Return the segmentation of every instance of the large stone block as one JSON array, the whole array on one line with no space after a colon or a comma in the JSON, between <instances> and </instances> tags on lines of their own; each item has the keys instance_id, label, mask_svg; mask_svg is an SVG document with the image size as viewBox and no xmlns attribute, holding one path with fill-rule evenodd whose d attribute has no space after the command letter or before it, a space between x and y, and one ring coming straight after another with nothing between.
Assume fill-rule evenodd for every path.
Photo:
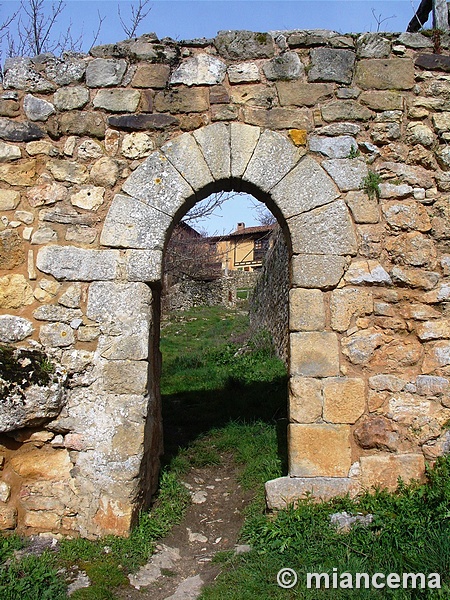
<instances>
[{"instance_id":1,"label":"large stone block","mask_svg":"<svg viewBox=\"0 0 450 600\"><path fill-rule=\"evenodd\" d=\"M7 229L7 230L0 232L0 270L11 270L25 263L25 254L22 240L17 231Z\"/></svg>"},{"instance_id":2,"label":"large stone block","mask_svg":"<svg viewBox=\"0 0 450 600\"><path fill-rule=\"evenodd\" d=\"M59 118L59 126L62 135L93 136L99 138L104 138L106 128L103 114L98 112L82 111L77 111L71 110L62 114Z\"/></svg>"},{"instance_id":3,"label":"large stone block","mask_svg":"<svg viewBox=\"0 0 450 600\"><path fill-rule=\"evenodd\" d=\"M18 475L24 478L37 479L65 480L70 478L70 470L73 466L70 460L68 450L43 449L45 448L36 449L34 447L28 451L17 454L11 458L10 465L13 471Z\"/></svg>"},{"instance_id":4,"label":"large stone block","mask_svg":"<svg viewBox=\"0 0 450 600\"><path fill-rule=\"evenodd\" d=\"M162 252L157 250L142 250L137 249L133 250L128 250L125 254L125 262L126 280L133 282L150 282L161 281L162 277L162 271L163 261Z\"/></svg>"},{"instance_id":5,"label":"large stone block","mask_svg":"<svg viewBox=\"0 0 450 600\"><path fill-rule=\"evenodd\" d=\"M294 128L311 131L314 126L311 112L307 109L276 107L269 109L246 106L243 110L243 118L246 123L268 129L285 129Z\"/></svg>"},{"instance_id":6,"label":"large stone block","mask_svg":"<svg viewBox=\"0 0 450 600\"><path fill-rule=\"evenodd\" d=\"M319 153L329 158L347 158L351 152L358 149L358 145L354 137L348 136L314 136L309 138L309 147L310 151Z\"/></svg>"},{"instance_id":7,"label":"large stone block","mask_svg":"<svg viewBox=\"0 0 450 600\"><path fill-rule=\"evenodd\" d=\"M291 375L299 375L309 377L331 377L339 375L339 346L336 334L325 332L301 332L301 333L290 333L290 371Z\"/></svg>"},{"instance_id":8,"label":"large stone block","mask_svg":"<svg viewBox=\"0 0 450 600\"><path fill-rule=\"evenodd\" d=\"M32 322L25 318L7 314L0 316L0 342L7 343L14 343L22 340L30 336L34 330Z\"/></svg>"},{"instance_id":9,"label":"large stone block","mask_svg":"<svg viewBox=\"0 0 450 600\"><path fill-rule=\"evenodd\" d=\"M356 481L346 477L287 477L282 477L266 482L265 486L267 506L270 510L284 510L291 506L296 506L299 500L312 497L321 501L327 501L333 498L347 495L354 496L359 492L359 487Z\"/></svg>"},{"instance_id":10,"label":"large stone block","mask_svg":"<svg viewBox=\"0 0 450 600\"><path fill-rule=\"evenodd\" d=\"M263 71L266 77L269 81L298 79L304 75L305 69L303 64L300 60L299 55L295 52L287 52L272 59L263 65Z\"/></svg>"},{"instance_id":11,"label":"large stone block","mask_svg":"<svg viewBox=\"0 0 450 600\"><path fill-rule=\"evenodd\" d=\"M165 235L171 221L171 217L164 213L134 198L118 194L114 198L105 220L100 239L100 243L104 246L156 250L163 250Z\"/></svg>"},{"instance_id":12,"label":"large stone block","mask_svg":"<svg viewBox=\"0 0 450 600\"><path fill-rule=\"evenodd\" d=\"M313 48L310 53L311 55L311 68L308 74L309 81L330 81L347 84L351 83L353 75L353 69L356 57L354 52L348 50L325 48Z\"/></svg>"},{"instance_id":13,"label":"large stone block","mask_svg":"<svg viewBox=\"0 0 450 600\"><path fill-rule=\"evenodd\" d=\"M202 112L207 111L209 107L209 94L207 88L200 87L198 88L175 88L167 91L165 90L157 93L155 97L155 109L159 112L181 113Z\"/></svg>"},{"instance_id":14,"label":"large stone block","mask_svg":"<svg viewBox=\"0 0 450 600\"><path fill-rule=\"evenodd\" d=\"M345 288L334 290L331 295L330 309L331 313L331 327L336 331L342 332L348 329L353 319L373 312L373 296L371 291L358 288Z\"/></svg>"},{"instance_id":15,"label":"large stone block","mask_svg":"<svg viewBox=\"0 0 450 600\"><path fill-rule=\"evenodd\" d=\"M260 135L260 128L242 123L232 123L230 126L231 163L231 176L238 178L242 176L253 154Z\"/></svg>"},{"instance_id":16,"label":"large stone block","mask_svg":"<svg viewBox=\"0 0 450 600\"><path fill-rule=\"evenodd\" d=\"M163 64L149 64L146 63L138 65L137 69L132 81L133 87L144 88L152 88L161 89L166 86L170 73L170 66Z\"/></svg>"},{"instance_id":17,"label":"large stone block","mask_svg":"<svg viewBox=\"0 0 450 600\"><path fill-rule=\"evenodd\" d=\"M14 186L32 186L35 181L37 173L36 172L36 160L32 159L33 160L22 161L18 163L6 164L0 164L0 180Z\"/></svg>"},{"instance_id":18,"label":"large stone block","mask_svg":"<svg viewBox=\"0 0 450 600\"><path fill-rule=\"evenodd\" d=\"M107 361L103 368L104 387L108 392L112 392L116 394L145 394L147 389L147 382L149 366L146 361L114 360Z\"/></svg>"},{"instance_id":19,"label":"large stone block","mask_svg":"<svg viewBox=\"0 0 450 600\"><path fill-rule=\"evenodd\" d=\"M376 111L385 111L402 110L404 99L400 92L387 91L375 91L371 90L362 93L359 99L361 103Z\"/></svg>"},{"instance_id":20,"label":"large stone block","mask_svg":"<svg viewBox=\"0 0 450 600\"><path fill-rule=\"evenodd\" d=\"M289 418L291 422L304 423L313 423L322 417L323 404L322 393L322 386L320 380L312 378L300 377L292 377L290 381Z\"/></svg>"},{"instance_id":21,"label":"large stone block","mask_svg":"<svg viewBox=\"0 0 450 600\"><path fill-rule=\"evenodd\" d=\"M289 219L293 251L294 253L340 255L355 255L357 251L357 240L352 221L347 206L342 200L338 200L322 207L317 208L305 214Z\"/></svg>"},{"instance_id":22,"label":"large stone block","mask_svg":"<svg viewBox=\"0 0 450 600\"><path fill-rule=\"evenodd\" d=\"M405 58L395 58L391 59L364 59L359 61L356 66L355 79L356 84L363 89L388 90L406 90L411 89L414 85L414 65L411 59Z\"/></svg>"},{"instance_id":23,"label":"large stone block","mask_svg":"<svg viewBox=\"0 0 450 600\"><path fill-rule=\"evenodd\" d=\"M343 277L347 259L343 256L325 255L301 254L292 256L292 285L305 288L329 289L335 287Z\"/></svg>"},{"instance_id":24,"label":"large stone block","mask_svg":"<svg viewBox=\"0 0 450 600\"><path fill-rule=\"evenodd\" d=\"M89 90L84 87L78 86L59 88L54 95L54 103L57 109L66 111L82 108L89 102Z\"/></svg>"},{"instance_id":25,"label":"large stone block","mask_svg":"<svg viewBox=\"0 0 450 600\"><path fill-rule=\"evenodd\" d=\"M225 76L227 68L226 64L221 60L216 57L206 54L199 54L189 58L180 64L171 75L170 80L170 84L183 84L188 86L199 85L215 85L221 83Z\"/></svg>"},{"instance_id":26,"label":"large stone block","mask_svg":"<svg viewBox=\"0 0 450 600\"><path fill-rule=\"evenodd\" d=\"M347 477L351 466L350 426L346 425L316 424L290 424L288 432L289 438L289 473L291 477Z\"/></svg>"},{"instance_id":27,"label":"large stone block","mask_svg":"<svg viewBox=\"0 0 450 600\"><path fill-rule=\"evenodd\" d=\"M118 265L120 254L118 250L96 250L84 249L72 246L49 246L40 249L37 256L36 265L40 271L53 275L56 279L72 281L83 281L110 280L115 278L117 274Z\"/></svg>"},{"instance_id":28,"label":"large stone block","mask_svg":"<svg viewBox=\"0 0 450 600\"><path fill-rule=\"evenodd\" d=\"M107 59L97 58L90 62L89 61L86 71L86 85L91 88L116 86L120 84L127 68L127 62L123 59L118 60L112 59Z\"/></svg>"},{"instance_id":29,"label":"large stone block","mask_svg":"<svg viewBox=\"0 0 450 600\"><path fill-rule=\"evenodd\" d=\"M325 421L332 423L346 423L350 424L354 423L361 417L365 410L366 406L366 388L364 380L359 378L353 378L339 377L325 380L323 384L323 417Z\"/></svg>"},{"instance_id":30,"label":"large stone block","mask_svg":"<svg viewBox=\"0 0 450 600\"><path fill-rule=\"evenodd\" d=\"M367 164L363 161L354 159L326 159L322 164L327 173L333 178L341 191L358 190L362 188L363 181L368 174Z\"/></svg>"},{"instance_id":31,"label":"large stone block","mask_svg":"<svg viewBox=\"0 0 450 600\"><path fill-rule=\"evenodd\" d=\"M326 122L343 121L369 121L373 115L372 111L353 100L338 100L321 106L322 117Z\"/></svg>"},{"instance_id":32,"label":"large stone block","mask_svg":"<svg viewBox=\"0 0 450 600\"><path fill-rule=\"evenodd\" d=\"M214 40L214 44L219 54L227 59L235 60L238 59L242 60L258 58L269 58L274 56L275 50L274 40L270 34L241 30L237 31L220 31Z\"/></svg>"},{"instance_id":33,"label":"large stone block","mask_svg":"<svg viewBox=\"0 0 450 600\"><path fill-rule=\"evenodd\" d=\"M203 154L205 160L213 176L216 180L229 179L231 175L230 133L230 129L227 125L220 123L215 123L206 127L197 130L193 134Z\"/></svg>"},{"instance_id":34,"label":"large stone block","mask_svg":"<svg viewBox=\"0 0 450 600\"><path fill-rule=\"evenodd\" d=\"M379 222L380 212L378 201L376 197L377 196L369 197L366 192L361 190L362 191L351 191L347 193L345 200L351 211L355 223L362 224L373 224Z\"/></svg>"},{"instance_id":35,"label":"large stone block","mask_svg":"<svg viewBox=\"0 0 450 600\"><path fill-rule=\"evenodd\" d=\"M12 506L6 506L0 505L0 531L7 530L11 530L16 528L17 522L17 511L16 507Z\"/></svg>"},{"instance_id":36,"label":"large stone block","mask_svg":"<svg viewBox=\"0 0 450 600\"><path fill-rule=\"evenodd\" d=\"M313 158L306 156L272 189L271 196L286 218L308 211L316 207L328 204L338 197L339 193L333 181L322 168Z\"/></svg>"},{"instance_id":37,"label":"large stone block","mask_svg":"<svg viewBox=\"0 0 450 600\"><path fill-rule=\"evenodd\" d=\"M276 86L281 106L289 106L289 105L313 107L320 101L322 101L333 94L333 85L331 84L287 82L278 82Z\"/></svg>"},{"instance_id":38,"label":"large stone block","mask_svg":"<svg viewBox=\"0 0 450 600\"><path fill-rule=\"evenodd\" d=\"M104 90L99 90L93 100L93 107L104 109L110 112L133 112L137 109L140 99L140 91L129 89L102 89Z\"/></svg>"},{"instance_id":39,"label":"large stone block","mask_svg":"<svg viewBox=\"0 0 450 600\"><path fill-rule=\"evenodd\" d=\"M324 294L320 290L314 289L291 288L289 295L289 327L291 331L322 331L325 327L325 313Z\"/></svg>"},{"instance_id":40,"label":"large stone block","mask_svg":"<svg viewBox=\"0 0 450 600\"><path fill-rule=\"evenodd\" d=\"M181 207L186 199L194 195L194 191L187 182L173 166L169 161L165 155L158 151L151 154L130 176L121 188L131 196L140 200L166 215L174 216Z\"/></svg>"},{"instance_id":41,"label":"large stone block","mask_svg":"<svg viewBox=\"0 0 450 600\"><path fill-rule=\"evenodd\" d=\"M379 455L361 457L361 482L363 487L367 489L374 487L386 488L393 491L398 485L398 480L400 477L405 484L413 480L423 480L425 472L425 463L423 454L404 454L400 455L384 454L377 454Z\"/></svg>"},{"instance_id":42,"label":"large stone block","mask_svg":"<svg viewBox=\"0 0 450 600\"><path fill-rule=\"evenodd\" d=\"M269 192L295 165L298 161L300 157L300 152L288 139L278 133L266 130L262 133L256 146L255 150L244 174L243 179L255 185L265 192Z\"/></svg>"},{"instance_id":43,"label":"large stone block","mask_svg":"<svg viewBox=\"0 0 450 600\"><path fill-rule=\"evenodd\" d=\"M186 133L171 140L162 146L161 150L173 165L192 187L197 192L214 181L210 170L196 141L192 134Z\"/></svg>"}]
</instances>

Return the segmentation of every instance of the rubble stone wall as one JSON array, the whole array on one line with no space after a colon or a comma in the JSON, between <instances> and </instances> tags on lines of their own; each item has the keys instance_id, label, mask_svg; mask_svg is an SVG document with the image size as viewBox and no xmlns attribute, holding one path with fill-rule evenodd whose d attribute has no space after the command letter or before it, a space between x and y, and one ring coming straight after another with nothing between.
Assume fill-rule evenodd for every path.
<instances>
[{"instance_id":1,"label":"rubble stone wall","mask_svg":"<svg viewBox=\"0 0 450 600\"><path fill-rule=\"evenodd\" d=\"M394 487L398 478L422 478L426 462L447 451L450 410L450 233L450 87L448 35L441 35L438 55L431 39L423 34L381 34L345 35L324 31L256 33L228 31L211 40L160 41L153 35L95 48L89 54L10 59L6 62L0 101L0 343L43 350L66 372L64 399L57 415L50 413L38 425L3 431L0 440L0 527L26 533L49 531L94 537L107 533L126 534L139 509L146 506L156 485L161 448L159 318L162 253L175 223L200 199L220 190L246 191L267 204L282 225L290 252L290 378L289 477L267 483L268 506L280 506L311 489L319 496L358 491L376 484Z\"/></svg>"}]
</instances>

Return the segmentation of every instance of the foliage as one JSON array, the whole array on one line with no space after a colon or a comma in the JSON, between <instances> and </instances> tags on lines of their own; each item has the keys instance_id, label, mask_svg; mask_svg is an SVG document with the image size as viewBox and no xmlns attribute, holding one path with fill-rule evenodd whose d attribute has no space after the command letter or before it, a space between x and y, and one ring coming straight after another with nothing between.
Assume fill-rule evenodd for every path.
<instances>
[{"instance_id":1,"label":"foliage","mask_svg":"<svg viewBox=\"0 0 450 600\"><path fill-rule=\"evenodd\" d=\"M5 600L65 600L66 596L66 586L57 573L55 556L48 553L39 556L29 555L20 560L13 560L8 564L3 563L0 567L0 599Z\"/></svg>"},{"instance_id":2,"label":"foliage","mask_svg":"<svg viewBox=\"0 0 450 600\"><path fill-rule=\"evenodd\" d=\"M371 199L375 197L380 198L380 192L379 185L382 180L380 175L372 171L369 171L367 176L364 179L362 183L362 187L366 192Z\"/></svg>"},{"instance_id":3,"label":"foliage","mask_svg":"<svg viewBox=\"0 0 450 600\"><path fill-rule=\"evenodd\" d=\"M352 159L358 158L360 155L360 149L352 145L348 155L347 158Z\"/></svg>"}]
</instances>

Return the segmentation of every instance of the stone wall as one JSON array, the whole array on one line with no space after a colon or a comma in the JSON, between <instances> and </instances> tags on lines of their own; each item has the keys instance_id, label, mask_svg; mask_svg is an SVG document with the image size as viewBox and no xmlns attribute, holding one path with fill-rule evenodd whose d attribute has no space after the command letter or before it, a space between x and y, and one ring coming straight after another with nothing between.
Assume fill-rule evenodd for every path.
<instances>
[{"instance_id":1,"label":"stone wall","mask_svg":"<svg viewBox=\"0 0 450 600\"><path fill-rule=\"evenodd\" d=\"M257 280L258 276L258 272L249 272L231 271L229 273L211 281L202 281L186 278L176 283L166 290L163 297L163 308L164 312L183 310L187 310L194 307L203 305L212 306L223 306L231 308L236 306L238 299L238 289L242 288L249 289L253 288Z\"/></svg>"},{"instance_id":2,"label":"stone wall","mask_svg":"<svg viewBox=\"0 0 450 600\"><path fill-rule=\"evenodd\" d=\"M94 537L111 532L125 535L139 509L146 506L156 485L161 439L158 343L162 253L175 224L195 202L219 190L245 191L266 202L284 229L290 254L290 376L289 477L267 485L269 506L281 505L309 490L320 496L363 489L375 484L395 486L397 478L423 477L425 462L448 450L448 435L444 426L450 417L450 319L448 308L450 293L450 149L449 36L440 36L441 55L433 55L433 40L422 34L379 34L345 35L323 31L293 31L269 33L221 32L214 40L160 41L153 35L92 49L90 55L68 54L61 60L50 55L7 60L0 99L0 343L41 348L67 371L68 385L60 413L35 427L4 432L0 440L1 470L0 527L27 533L49 531Z\"/></svg>"},{"instance_id":3,"label":"stone wall","mask_svg":"<svg viewBox=\"0 0 450 600\"><path fill-rule=\"evenodd\" d=\"M286 364L288 360L289 336L289 252L283 234L279 230L275 235L274 243L266 255L263 266L254 289L250 298L249 307L250 321L253 326L266 329L271 334L277 354Z\"/></svg>"}]
</instances>

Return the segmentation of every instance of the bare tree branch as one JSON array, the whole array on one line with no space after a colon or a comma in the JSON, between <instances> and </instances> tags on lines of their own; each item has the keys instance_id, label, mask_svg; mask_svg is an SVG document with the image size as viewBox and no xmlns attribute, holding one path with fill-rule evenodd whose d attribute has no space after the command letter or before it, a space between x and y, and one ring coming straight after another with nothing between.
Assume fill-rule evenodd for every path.
<instances>
[{"instance_id":1,"label":"bare tree branch","mask_svg":"<svg viewBox=\"0 0 450 600\"><path fill-rule=\"evenodd\" d=\"M135 37L138 28L141 23L147 16L151 10L152 6L149 6L149 0L138 0L137 6L131 3L131 13L126 21L123 19L120 9L120 4L117 5L117 11L122 28L127 37L131 38Z\"/></svg>"},{"instance_id":2,"label":"bare tree branch","mask_svg":"<svg viewBox=\"0 0 450 600\"><path fill-rule=\"evenodd\" d=\"M371 11L374 18L377 24L377 30L375 31L379 32L382 24L391 19L396 18L396 14L389 17L382 18L382 14L376 15L374 7L373 9L372 7Z\"/></svg>"}]
</instances>

